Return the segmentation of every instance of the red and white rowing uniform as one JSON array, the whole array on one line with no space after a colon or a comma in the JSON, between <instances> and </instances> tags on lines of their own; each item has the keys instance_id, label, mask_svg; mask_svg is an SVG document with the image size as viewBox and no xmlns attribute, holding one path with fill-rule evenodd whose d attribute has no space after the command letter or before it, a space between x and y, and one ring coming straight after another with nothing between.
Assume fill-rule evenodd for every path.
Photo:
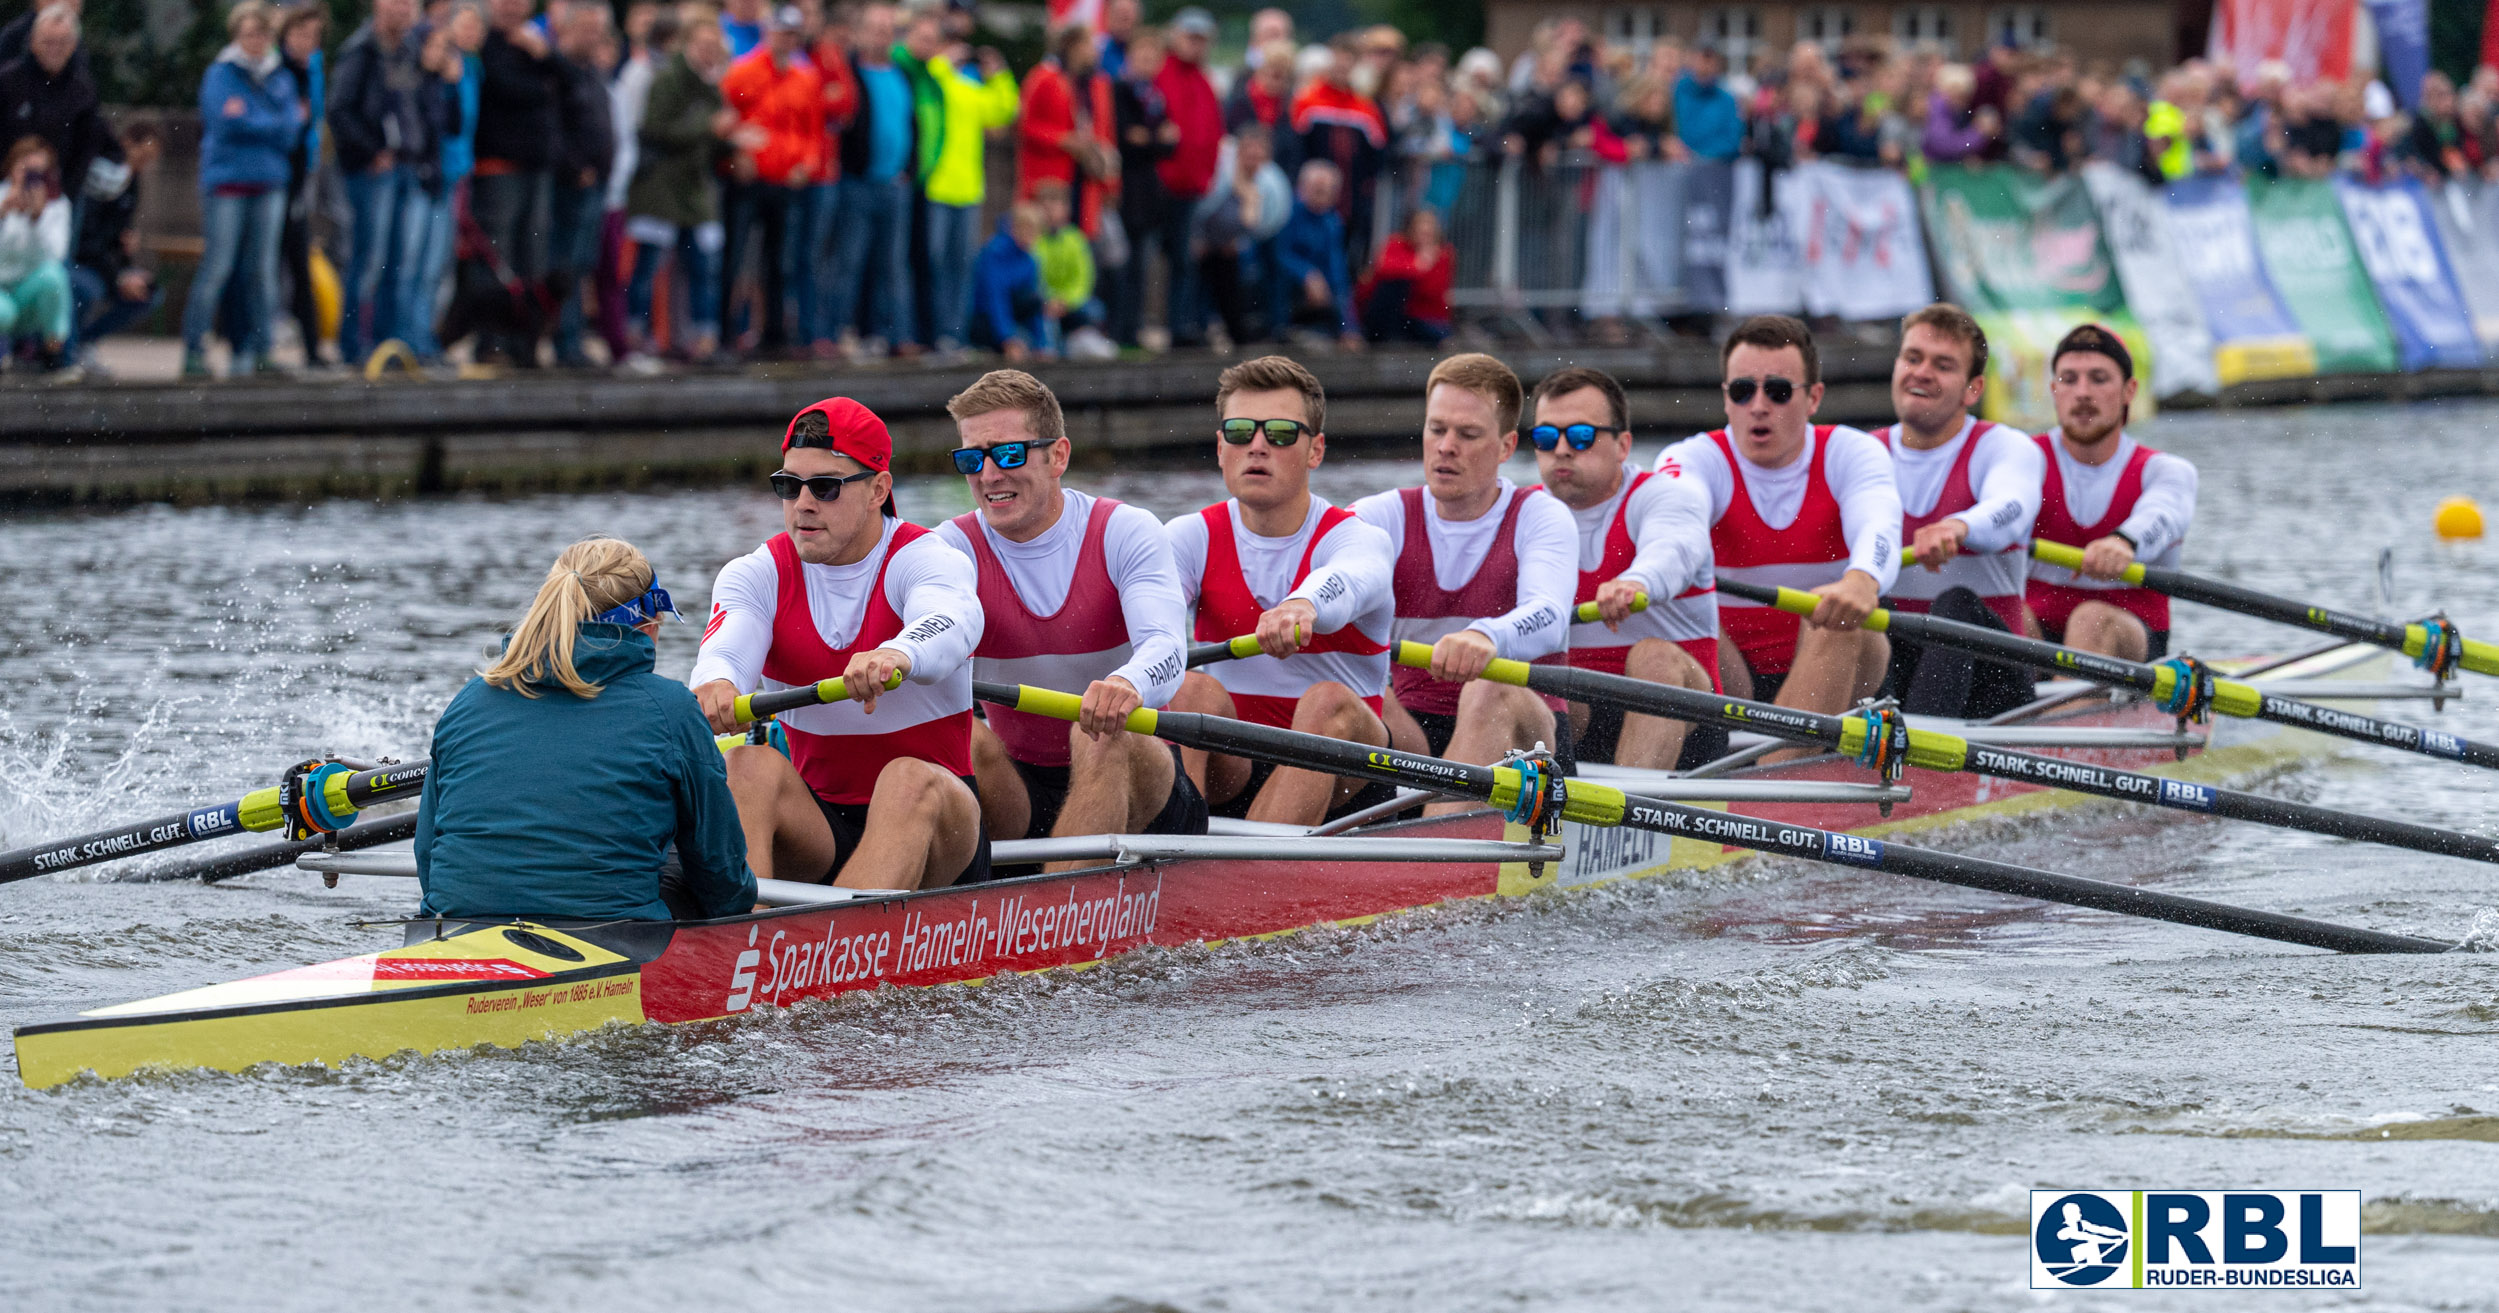
<instances>
[{"instance_id":1,"label":"red and white rowing uniform","mask_svg":"<svg viewBox=\"0 0 2499 1313\"><path fill-rule=\"evenodd\" d=\"M2195 510L2199 475L2194 465L2181 457L2146 447L2121 431L2113 457L2097 466L2076 461L2064 448L2057 429L2034 439L2045 454L2043 499L2033 532L2037 538L2078 547L2120 531L2136 544L2136 560L2150 566L2176 569ZM2090 577L2033 560L2028 567L2027 603L2050 634L2061 634L2076 607L2088 599L2109 603L2139 618L2154 635L2170 628L2169 600L2165 594Z\"/></svg>"},{"instance_id":2,"label":"red and white rowing uniform","mask_svg":"<svg viewBox=\"0 0 2499 1313\"><path fill-rule=\"evenodd\" d=\"M688 681L692 687L724 679L743 692L803 686L842 675L852 655L882 647L906 653L912 666L904 684L882 695L872 716L851 700L783 712L793 765L819 798L832 803L866 804L885 764L900 757L926 760L957 776L971 776L971 656L983 633L973 564L926 529L887 516L879 545L859 562L836 566L801 562L786 532L724 566L715 584L706 635Z\"/></svg>"},{"instance_id":3,"label":"red and white rowing uniform","mask_svg":"<svg viewBox=\"0 0 2499 1313\"><path fill-rule=\"evenodd\" d=\"M1893 588L1899 569L1899 533L1903 518L1888 451L1870 435L1847 426L1814 426L1799 456L1783 467L1762 467L1743 458L1724 429L1698 435L1670 446L1657 460L1657 472L1700 482L1710 498L1715 575L1718 579L1806 590L1838 581L1851 568L1871 576L1880 592ZM1791 668L1801 619L1777 609L1721 593L1719 622L1755 674L1782 674Z\"/></svg>"},{"instance_id":4,"label":"red and white rowing uniform","mask_svg":"<svg viewBox=\"0 0 2499 1313\"><path fill-rule=\"evenodd\" d=\"M1902 542L1908 545L1925 526L1953 517L1969 526L1961 553L1933 573L1918 565L1902 568L1885 604L1903 612L1924 613L1945 590L1961 586L1976 594L2013 634L2026 632L2022 612L2027 573L2026 543L2040 505L2044 459L2031 436L2008 426L1966 417L1958 434L1938 447L1920 450L1896 440L1896 425L1872 431L1891 453L1895 483L1904 511Z\"/></svg>"},{"instance_id":5,"label":"red and white rowing uniform","mask_svg":"<svg viewBox=\"0 0 2499 1313\"><path fill-rule=\"evenodd\" d=\"M1161 523L1143 509L1064 488L1058 521L1026 543L1001 538L975 510L938 527L937 536L974 561L985 627L973 657L973 678L1081 693L1094 681L1118 675L1137 689L1146 707L1162 708L1177 690L1185 670L1184 611L1178 573ZM989 724L1012 757L1031 765L1068 766L1070 759L1068 722L994 706L985 709Z\"/></svg>"},{"instance_id":6,"label":"red and white rowing uniform","mask_svg":"<svg viewBox=\"0 0 2499 1313\"><path fill-rule=\"evenodd\" d=\"M1578 583L1578 536L1568 508L1547 493L1522 489L1504 476L1492 507L1471 521L1448 521L1423 488L1411 487L1367 496L1354 504L1355 512L1399 545L1394 575L1396 614L1394 641L1428 644L1468 628L1488 635L1501 658L1559 664L1568 645L1572 599ZM1433 678L1426 670L1397 666L1393 684L1400 706L1411 712L1454 715L1463 685ZM1558 710L1563 701L1549 697L1544 700Z\"/></svg>"},{"instance_id":7,"label":"red and white rowing uniform","mask_svg":"<svg viewBox=\"0 0 2499 1313\"><path fill-rule=\"evenodd\" d=\"M1270 538L1248 531L1234 499L1171 520L1166 526L1186 612L1194 614L1196 642L1220 641L1253 632L1261 614L1291 598L1306 600L1314 607L1317 639L1286 660L1263 655L1214 663L1205 670L1227 689L1241 719L1286 728L1302 694L1323 681L1341 684L1379 714L1389 675L1388 647L1395 611L1392 581L1395 562L1389 539L1351 513L1312 496L1303 524L1290 537Z\"/></svg>"},{"instance_id":8,"label":"red and white rowing uniform","mask_svg":"<svg viewBox=\"0 0 2499 1313\"><path fill-rule=\"evenodd\" d=\"M1592 602L1602 584L1627 577L1637 583L1651 600L1645 610L1631 614L1616 631L1599 621L1574 622L1569 632L1568 665L1613 674L1623 674L1632 646L1645 639L1661 639L1682 646L1716 682L1718 614L1711 553L1709 505L1698 484L1627 467L1616 491L1603 502L1584 509L1568 507L1578 531L1578 578L1575 603Z\"/></svg>"}]
</instances>

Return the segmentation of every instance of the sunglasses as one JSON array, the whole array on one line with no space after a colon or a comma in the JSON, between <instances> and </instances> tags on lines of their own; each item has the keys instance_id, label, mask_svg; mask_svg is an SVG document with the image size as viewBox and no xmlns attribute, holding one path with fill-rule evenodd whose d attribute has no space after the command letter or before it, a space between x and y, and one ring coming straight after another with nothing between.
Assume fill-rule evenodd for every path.
<instances>
[{"instance_id":1,"label":"sunglasses","mask_svg":"<svg viewBox=\"0 0 2499 1313\"><path fill-rule=\"evenodd\" d=\"M1764 394L1772 405L1785 405L1794 399L1798 386L1788 378L1773 376L1757 381L1749 377L1728 380L1724 385L1725 397L1734 404L1745 405L1751 402L1757 390Z\"/></svg>"},{"instance_id":2,"label":"sunglasses","mask_svg":"<svg viewBox=\"0 0 2499 1313\"><path fill-rule=\"evenodd\" d=\"M813 494L818 502L827 503L838 501L845 485L875 478L873 471L847 476L826 475L803 477L782 470L769 476L770 485L778 497L785 501L796 501L802 490Z\"/></svg>"},{"instance_id":3,"label":"sunglasses","mask_svg":"<svg viewBox=\"0 0 2499 1313\"><path fill-rule=\"evenodd\" d=\"M985 448L967 447L956 449L950 453L954 467L965 476L978 475L986 461L992 461L1002 470L1022 467L1028 462L1032 443L1027 441L1010 441Z\"/></svg>"},{"instance_id":4,"label":"sunglasses","mask_svg":"<svg viewBox=\"0 0 2499 1313\"><path fill-rule=\"evenodd\" d=\"M1564 426L1538 425L1528 430L1528 436L1535 449L1541 452L1552 452L1565 440L1574 452L1587 451L1601 436L1610 437L1622 432L1616 428L1581 423Z\"/></svg>"},{"instance_id":5,"label":"sunglasses","mask_svg":"<svg viewBox=\"0 0 2499 1313\"><path fill-rule=\"evenodd\" d=\"M1278 448L1293 446L1310 427L1303 422L1289 419L1266 419L1235 418L1223 421L1218 431L1223 441L1233 445L1245 446L1263 433L1269 445Z\"/></svg>"}]
</instances>

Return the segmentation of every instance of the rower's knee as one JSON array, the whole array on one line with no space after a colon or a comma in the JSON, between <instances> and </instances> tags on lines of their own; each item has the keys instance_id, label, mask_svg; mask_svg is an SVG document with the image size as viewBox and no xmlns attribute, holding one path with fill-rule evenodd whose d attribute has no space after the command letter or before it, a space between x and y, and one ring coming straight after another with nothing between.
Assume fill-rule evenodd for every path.
<instances>
[{"instance_id":1,"label":"rower's knee","mask_svg":"<svg viewBox=\"0 0 2499 1313\"><path fill-rule=\"evenodd\" d=\"M1748 700L1755 695L1751 667L1732 638L1722 631L1718 638L1720 686L1727 696Z\"/></svg>"},{"instance_id":2,"label":"rower's knee","mask_svg":"<svg viewBox=\"0 0 2499 1313\"><path fill-rule=\"evenodd\" d=\"M875 811L898 814L905 812L934 820L961 785L960 781L933 764L916 758L895 758L882 769L873 788L870 807Z\"/></svg>"},{"instance_id":3,"label":"rower's knee","mask_svg":"<svg viewBox=\"0 0 2499 1313\"><path fill-rule=\"evenodd\" d=\"M737 796L767 796L797 778L794 766L781 752L767 745L749 744L732 748L723 755L731 792Z\"/></svg>"},{"instance_id":4,"label":"rower's knee","mask_svg":"<svg viewBox=\"0 0 2499 1313\"><path fill-rule=\"evenodd\" d=\"M1336 738L1349 738L1375 720L1368 706L1345 685L1332 681L1322 681L1305 690L1296 703L1292 725L1294 731Z\"/></svg>"},{"instance_id":5,"label":"rower's knee","mask_svg":"<svg viewBox=\"0 0 2499 1313\"><path fill-rule=\"evenodd\" d=\"M1633 645L1625 659L1625 676L1655 683L1707 690L1713 687L1709 675L1691 655L1678 644L1662 639L1641 639Z\"/></svg>"},{"instance_id":6,"label":"rower's knee","mask_svg":"<svg viewBox=\"0 0 2499 1313\"><path fill-rule=\"evenodd\" d=\"M1171 711L1218 715L1229 718L1235 716L1236 709L1228 691L1219 681L1202 671L1188 671L1168 707Z\"/></svg>"}]
</instances>

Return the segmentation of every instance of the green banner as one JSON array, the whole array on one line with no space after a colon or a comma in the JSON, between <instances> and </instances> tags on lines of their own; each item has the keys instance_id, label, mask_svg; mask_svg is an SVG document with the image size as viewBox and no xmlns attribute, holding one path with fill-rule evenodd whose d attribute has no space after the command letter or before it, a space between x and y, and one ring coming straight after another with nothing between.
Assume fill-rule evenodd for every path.
<instances>
[{"instance_id":1,"label":"green banner","mask_svg":"<svg viewBox=\"0 0 2499 1313\"><path fill-rule=\"evenodd\" d=\"M2054 420L2047 388L2049 352L2067 330L2090 321L2116 330L2137 353L2139 369L2147 369L2153 354L2129 311L2090 194L2078 176L2048 178L2010 167L1938 166L1929 171L1920 197L1945 293L1978 318L1989 337L1992 364L1984 411L1989 419L2041 428ZM2139 392L2138 411L2148 414L2154 389L2148 385Z\"/></svg>"},{"instance_id":2,"label":"green banner","mask_svg":"<svg viewBox=\"0 0 2499 1313\"><path fill-rule=\"evenodd\" d=\"M2266 272L2290 313L2313 343L2319 373L2394 372L2400 365L2394 333L2378 302L2331 184L2323 180L2285 179L2269 182L2251 175L2246 184L2256 240Z\"/></svg>"}]
</instances>

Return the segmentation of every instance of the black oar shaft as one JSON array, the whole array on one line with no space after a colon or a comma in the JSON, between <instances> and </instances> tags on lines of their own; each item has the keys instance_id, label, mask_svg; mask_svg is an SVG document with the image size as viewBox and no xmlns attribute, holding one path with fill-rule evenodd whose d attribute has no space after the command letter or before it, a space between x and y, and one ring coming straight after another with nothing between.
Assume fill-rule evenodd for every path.
<instances>
[{"instance_id":1,"label":"black oar shaft","mask_svg":"<svg viewBox=\"0 0 2499 1313\"><path fill-rule=\"evenodd\" d=\"M0 853L0 884L180 846L246 830L236 815L238 805L204 808Z\"/></svg>"},{"instance_id":2,"label":"black oar shaft","mask_svg":"<svg viewBox=\"0 0 2499 1313\"><path fill-rule=\"evenodd\" d=\"M1974 744L1950 735L1912 729L1910 764L1930 769L1953 770L2023 781L2056 789L2499 864L2499 839L2324 808L2138 772ZM1576 701L1741 730L1753 730L1837 749L1852 735L1848 718L1714 695L1596 671L1498 661L1486 676Z\"/></svg>"},{"instance_id":3,"label":"black oar shaft","mask_svg":"<svg viewBox=\"0 0 2499 1313\"><path fill-rule=\"evenodd\" d=\"M1877 609L1867 617L1866 627L1913 641L1969 650L2013 663L2040 666L2158 695L2166 693L2174 674L2150 665L2092 653L1934 616ZM2225 714L2280 723L2329 735L2499 770L2499 747L2455 735L2277 696L2240 681L2216 678L2213 708ZM1772 605L1791 604L1802 610L1801 593L1786 599L1781 594L1795 592L1721 579L1720 592Z\"/></svg>"},{"instance_id":4,"label":"black oar shaft","mask_svg":"<svg viewBox=\"0 0 2499 1313\"><path fill-rule=\"evenodd\" d=\"M1772 822L1627 794L1585 782L1572 785L1574 816L1620 808L1617 824L1736 846L2286 942L2353 953L2441 953L2454 947L2438 941L2372 931L1900 845L1866 837ZM1289 766L1400 783L1490 800L1516 785L1516 771L1452 762L1195 713L1141 711L1131 715L1130 728L1188 746ZM976 680L975 697L1038 714L1073 716L1073 695Z\"/></svg>"},{"instance_id":5,"label":"black oar shaft","mask_svg":"<svg viewBox=\"0 0 2499 1313\"><path fill-rule=\"evenodd\" d=\"M324 838L263 845L240 852L178 864L150 874L148 879L160 881L192 879L211 882L292 864L300 855L328 850L353 851L414 838L418 816L413 812L359 822Z\"/></svg>"}]
</instances>

